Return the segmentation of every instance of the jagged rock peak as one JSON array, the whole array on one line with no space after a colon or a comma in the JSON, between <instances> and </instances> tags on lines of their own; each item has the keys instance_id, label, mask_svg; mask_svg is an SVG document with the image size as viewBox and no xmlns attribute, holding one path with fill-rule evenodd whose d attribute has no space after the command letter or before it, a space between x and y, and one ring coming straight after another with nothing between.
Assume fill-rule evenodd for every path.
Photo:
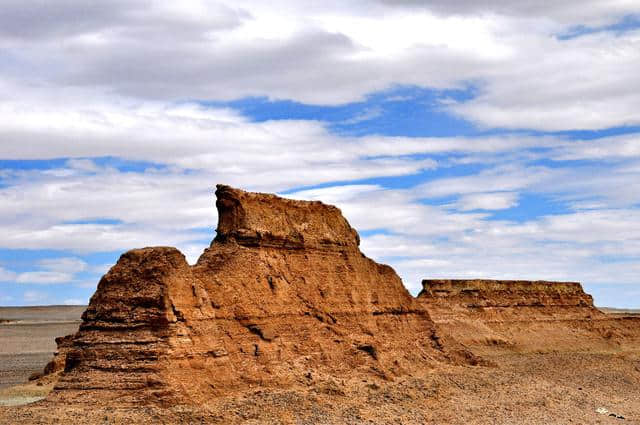
<instances>
[{"instance_id":1,"label":"jagged rock peak","mask_svg":"<svg viewBox=\"0 0 640 425\"><path fill-rule=\"evenodd\" d=\"M317 201L305 201L285 199L272 194L247 192L224 185L217 185L216 194L217 198L218 220L217 234L215 242L223 242L234 241L241 245L290 248L340 249L357 247L359 243L359 236L342 215L341 211L337 207Z\"/></svg>"}]
</instances>

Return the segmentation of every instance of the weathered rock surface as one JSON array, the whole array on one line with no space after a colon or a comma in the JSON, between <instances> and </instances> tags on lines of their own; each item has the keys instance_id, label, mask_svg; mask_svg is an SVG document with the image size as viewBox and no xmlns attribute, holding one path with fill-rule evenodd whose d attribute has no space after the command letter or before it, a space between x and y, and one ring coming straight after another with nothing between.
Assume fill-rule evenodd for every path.
<instances>
[{"instance_id":1,"label":"weathered rock surface","mask_svg":"<svg viewBox=\"0 0 640 425\"><path fill-rule=\"evenodd\" d=\"M128 404L149 403L198 403L218 395L254 387L286 387L326 381L330 386L343 379L388 379L428 368L441 361L473 363L477 358L437 333L427 309L409 294L392 268L367 259L359 250L359 238L337 208L322 203L288 200L271 195L246 192L220 185L216 191L219 220L216 238L194 266L189 266L179 250L163 247L138 249L127 252L101 280L66 357L65 371L48 400Z\"/></svg>"},{"instance_id":2,"label":"weathered rock surface","mask_svg":"<svg viewBox=\"0 0 640 425\"><path fill-rule=\"evenodd\" d=\"M484 280L480 279L462 280L435 280L423 280L423 289L417 298L428 310L440 329L479 354L487 354L492 351L505 349L529 351L586 350L602 350L617 348L626 343L636 346L640 339L640 321L631 317L615 317L604 313L594 307L592 297L584 292L581 285L575 282Z\"/></svg>"}]
</instances>

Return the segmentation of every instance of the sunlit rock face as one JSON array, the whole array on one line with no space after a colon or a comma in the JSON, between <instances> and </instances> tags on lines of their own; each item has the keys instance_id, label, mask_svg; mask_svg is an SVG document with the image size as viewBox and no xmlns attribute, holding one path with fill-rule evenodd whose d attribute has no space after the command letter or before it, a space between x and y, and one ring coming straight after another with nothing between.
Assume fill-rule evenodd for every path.
<instances>
[{"instance_id":1,"label":"sunlit rock face","mask_svg":"<svg viewBox=\"0 0 640 425\"><path fill-rule=\"evenodd\" d=\"M485 354L501 350L529 351L536 352L542 351L607 350L617 347L623 342L640 338L640 330L627 319L614 318L601 312L594 306L592 297L584 292L582 286L575 282L528 281L469 279L448 280L440 279L428 279L422 281L423 289L416 299L426 307L440 330L448 334L478 354Z\"/></svg>"},{"instance_id":2,"label":"sunlit rock face","mask_svg":"<svg viewBox=\"0 0 640 425\"><path fill-rule=\"evenodd\" d=\"M393 269L370 260L359 251L359 237L337 208L323 203L290 200L267 194L250 193L219 184L216 192L219 221L216 238L193 267L188 265L183 255L174 248L158 247L127 251L101 280L66 357L65 371L49 397L49 401L119 403L198 403L230 391L257 387L284 387L349 379L388 379L428 368L441 361L475 363L478 359L451 340L438 334L425 306L410 295Z\"/></svg>"},{"instance_id":3,"label":"sunlit rock face","mask_svg":"<svg viewBox=\"0 0 640 425\"><path fill-rule=\"evenodd\" d=\"M533 308L532 312L547 313L576 314L580 315L599 314L598 310L594 307L592 297L584 292L581 285L576 282L563 282L508 280L460 279L454 280L435 279L422 281L423 289L418 297L423 302L433 304L435 308L440 304L454 304L466 308L504 309L505 314L510 309Z\"/></svg>"}]
</instances>

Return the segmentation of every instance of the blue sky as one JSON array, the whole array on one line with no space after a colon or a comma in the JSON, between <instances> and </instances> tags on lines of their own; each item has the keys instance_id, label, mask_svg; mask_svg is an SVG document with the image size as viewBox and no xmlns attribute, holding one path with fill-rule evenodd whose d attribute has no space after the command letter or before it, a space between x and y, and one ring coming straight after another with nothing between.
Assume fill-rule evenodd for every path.
<instances>
[{"instance_id":1,"label":"blue sky","mask_svg":"<svg viewBox=\"0 0 640 425\"><path fill-rule=\"evenodd\" d=\"M216 215L212 188L218 183L336 204L360 233L365 254L394 267L414 294L424 277L580 280L601 306L640 307L640 56L640 5L599 1L568 1L543 7L517 0L501 6L492 1L429 2L428 7L412 1L330 2L304 7L293 1L259 2L189 1L172 4L152 0L87 4L66 0L53 7L8 1L0 18L0 222L0 305L86 304L102 274L129 248L156 245L177 246L193 264L215 235Z\"/></svg>"}]
</instances>

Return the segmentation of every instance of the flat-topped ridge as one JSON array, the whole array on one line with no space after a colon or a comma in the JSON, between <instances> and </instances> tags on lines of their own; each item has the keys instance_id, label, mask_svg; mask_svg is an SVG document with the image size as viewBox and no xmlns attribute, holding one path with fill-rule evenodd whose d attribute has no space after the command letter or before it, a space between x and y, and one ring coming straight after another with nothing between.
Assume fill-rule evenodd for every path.
<instances>
[{"instance_id":1,"label":"flat-topped ridge","mask_svg":"<svg viewBox=\"0 0 640 425\"><path fill-rule=\"evenodd\" d=\"M565 282L512 280L465 279L426 279L422 281L423 288L418 296L419 300L436 306L441 305L458 305L464 307L564 307L585 307L595 310L592 297L584 291L580 283L576 282Z\"/></svg>"},{"instance_id":2,"label":"flat-topped ridge","mask_svg":"<svg viewBox=\"0 0 640 425\"><path fill-rule=\"evenodd\" d=\"M247 192L224 185L217 185L216 196L217 196L218 222L216 242L234 241L241 245L250 246L264 246L294 249L307 248L335 249L353 248L359 246L359 236L342 215L339 208L316 201L305 201L285 199L271 194Z\"/></svg>"},{"instance_id":3,"label":"flat-topped ridge","mask_svg":"<svg viewBox=\"0 0 640 425\"><path fill-rule=\"evenodd\" d=\"M472 291L481 292L508 291L543 292L578 293L584 294L583 288L579 282L563 282L538 280L534 281L520 280L467 279L424 279L422 282L423 289L421 294L434 296L453 295L457 295L461 293L468 293Z\"/></svg>"},{"instance_id":4,"label":"flat-topped ridge","mask_svg":"<svg viewBox=\"0 0 640 425\"><path fill-rule=\"evenodd\" d=\"M637 334L629 325L602 312L594 306L592 296L586 293L579 282L471 279L425 279L417 300L424 305L439 328L479 355L513 350L522 352L610 350L618 348L623 342L633 340Z\"/></svg>"}]
</instances>

